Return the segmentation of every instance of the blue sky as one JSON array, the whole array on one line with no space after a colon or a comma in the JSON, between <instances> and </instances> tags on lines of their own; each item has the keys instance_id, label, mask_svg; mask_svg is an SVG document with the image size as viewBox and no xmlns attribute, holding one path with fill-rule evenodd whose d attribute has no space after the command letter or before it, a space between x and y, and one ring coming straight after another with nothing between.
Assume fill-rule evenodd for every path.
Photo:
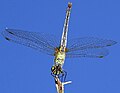
<instances>
[{"instance_id":1,"label":"blue sky","mask_svg":"<svg viewBox=\"0 0 120 93\"><path fill-rule=\"evenodd\" d=\"M106 57L102 59L98 59L82 58L66 59L65 63L64 68L68 73L67 80L72 80L73 83L65 86L65 92L68 93L108 93L120 93L120 60L119 55L120 55L119 51L120 31L120 0L70 0L73 4L70 21L69 30L69 37L73 37L93 36L108 39L114 40L118 42L115 46L109 47L110 54ZM24 46L8 42L0 35L0 93L39 93L43 92L44 93L57 93L54 85L54 81L50 73L51 73L50 69L53 64L53 57L40 53L39 52ZM30 31L50 33L60 37L62 32L66 9L68 0L28 0L0 0L0 31L4 31L5 27L12 28L21 29Z\"/></svg>"}]
</instances>

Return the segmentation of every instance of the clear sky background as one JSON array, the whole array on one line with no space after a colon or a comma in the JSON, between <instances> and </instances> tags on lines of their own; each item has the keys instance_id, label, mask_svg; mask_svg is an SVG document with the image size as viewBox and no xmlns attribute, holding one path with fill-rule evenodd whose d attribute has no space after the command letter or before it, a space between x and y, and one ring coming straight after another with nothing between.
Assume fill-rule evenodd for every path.
<instances>
[{"instance_id":1,"label":"clear sky background","mask_svg":"<svg viewBox=\"0 0 120 93\"><path fill-rule=\"evenodd\" d=\"M102 59L80 58L66 59L65 63L64 68L68 73L67 80L72 80L73 83L65 86L65 92L68 93L120 93L120 47L119 41L120 41L120 0L70 0L73 4L70 21L69 30L69 38L89 36L93 36L102 38L106 39L110 39L114 40L118 42L117 44L109 48L110 54L106 57ZM0 93L56 93L56 89L54 84L54 80L50 74L51 73L50 69L53 64L53 57L47 55L39 52L27 47L6 41L0 34ZM0 31L4 31L5 27L25 30L37 32L42 32L54 34L60 37L62 32L68 0L0 0Z\"/></svg>"}]
</instances>

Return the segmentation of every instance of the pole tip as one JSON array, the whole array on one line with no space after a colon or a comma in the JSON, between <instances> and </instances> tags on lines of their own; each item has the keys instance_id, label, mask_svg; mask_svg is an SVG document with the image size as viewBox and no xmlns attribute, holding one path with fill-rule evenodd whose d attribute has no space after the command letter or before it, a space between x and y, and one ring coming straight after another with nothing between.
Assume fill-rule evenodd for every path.
<instances>
[{"instance_id":1,"label":"pole tip","mask_svg":"<svg viewBox=\"0 0 120 93\"><path fill-rule=\"evenodd\" d=\"M70 2L68 2L68 7L71 8L72 7L72 3Z\"/></svg>"}]
</instances>

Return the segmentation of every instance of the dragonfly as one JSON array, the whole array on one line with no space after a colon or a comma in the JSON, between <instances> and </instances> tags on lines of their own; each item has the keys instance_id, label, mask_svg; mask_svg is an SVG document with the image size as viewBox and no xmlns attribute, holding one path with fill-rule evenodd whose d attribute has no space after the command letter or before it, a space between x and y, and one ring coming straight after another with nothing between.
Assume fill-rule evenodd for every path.
<instances>
[{"instance_id":1,"label":"dragonfly","mask_svg":"<svg viewBox=\"0 0 120 93\"><path fill-rule=\"evenodd\" d=\"M48 34L44 34L39 32L33 32L21 30L16 29L12 29L6 28L2 33L2 34L6 40L20 44L21 44L39 51L43 53L45 53L49 55L54 56L54 63L52 67L51 68L51 74L54 76L58 76L62 75L62 76L66 75L67 72L63 70L63 66L65 61L65 58L72 58L76 57L81 58L81 57L98 58L102 58L108 55L109 53L109 52L105 47L111 46L117 43L116 41L103 39L98 38L94 37L85 37L75 38L68 41L70 42L67 42L67 38L68 28L70 16L71 11L72 7L72 3L69 2L66 11L66 15L63 30L61 39L59 44L57 43L57 39L53 36Z\"/></svg>"}]
</instances>

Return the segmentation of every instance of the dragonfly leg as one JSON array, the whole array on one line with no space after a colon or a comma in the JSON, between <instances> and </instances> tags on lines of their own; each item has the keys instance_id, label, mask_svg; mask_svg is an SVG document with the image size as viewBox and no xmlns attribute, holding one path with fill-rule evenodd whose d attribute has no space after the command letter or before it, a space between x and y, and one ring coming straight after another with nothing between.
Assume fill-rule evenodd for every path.
<instances>
[{"instance_id":1,"label":"dragonfly leg","mask_svg":"<svg viewBox=\"0 0 120 93\"><path fill-rule=\"evenodd\" d=\"M51 74L53 77L57 77L63 82L65 82L67 74L68 73L64 70L62 70L61 66L57 65L59 66L52 66L51 71L52 71Z\"/></svg>"},{"instance_id":2,"label":"dragonfly leg","mask_svg":"<svg viewBox=\"0 0 120 93\"><path fill-rule=\"evenodd\" d=\"M63 70L64 74L64 83L65 81L67 76L67 72Z\"/></svg>"},{"instance_id":3,"label":"dragonfly leg","mask_svg":"<svg viewBox=\"0 0 120 93\"><path fill-rule=\"evenodd\" d=\"M51 72L51 75L54 77L56 77L56 75Z\"/></svg>"},{"instance_id":4,"label":"dragonfly leg","mask_svg":"<svg viewBox=\"0 0 120 93\"><path fill-rule=\"evenodd\" d=\"M62 81L60 82L65 82L66 81L67 73L64 69L61 73L62 74L54 74L52 71L51 74L54 78L57 77Z\"/></svg>"},{"instance_id":5,"label":"dragonfly leg","mask_svg":"<svg viewBox=\"0 0 120 93\"><path fill-rule=\"evenodd\" d=\"M67 74L67 72L63 70L59 76L59 79L63 82L65 82Z\"/></svg>"}]
</instances>

